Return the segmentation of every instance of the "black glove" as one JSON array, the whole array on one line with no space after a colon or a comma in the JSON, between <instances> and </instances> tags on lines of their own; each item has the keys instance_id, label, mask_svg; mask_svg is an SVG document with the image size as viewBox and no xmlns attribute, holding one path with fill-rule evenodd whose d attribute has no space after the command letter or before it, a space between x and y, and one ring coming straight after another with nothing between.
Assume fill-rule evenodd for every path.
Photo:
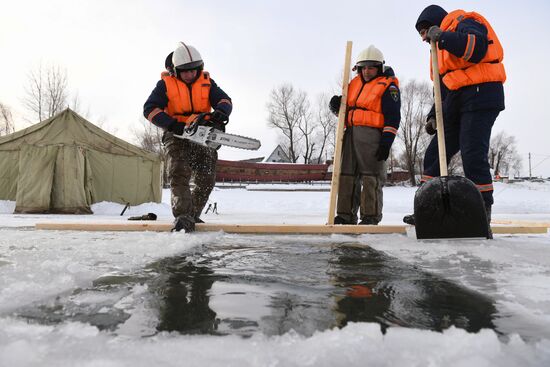
<instances>
[{"instance_id":1,"label":"black glove","mask_svg":"<svg viewBox=\"0 0 550 367\"><path fill-rule=\"evenodd\" d=\"M338 115L341 103L342 96L334 95L331 99L329 103L329 107L330 111L336 115Z\"/></svg>"},{"instance_id":2,"label":"black glove","mask_svg":"<svg viewBox=\"0 0 550 367\"><path fill-rule=\"evenodd\" d=\"M384 144L380 144L377 150L375 155L377 160L380 161L385 161L389 157L390 147L392 146Z\"/></svg>"},{"instance_id":3,"label":"black glove","mask_svg":"<svg viewBox=\"0 0 550 367\"><path fill-rule=\"evenodd\" d=\"M186 126L184 130L186 134L190 135L190 136L194 135L197 131L199 126L211 126L211 123L209 119L207 119L207 115L209 118L210 114L211 113L199 113L195 118L188 126Z\"/></svg>"},{"instance_id":4,"label":"black glove","mask_svg":"<svg viewBox=\"0 0 550 367\"><path fill-rule=\"evenodd\" d=\"M176 135L182 135L186 126L185 123L181 123L174 119L167 128L168 131L171 132Z\"/></svg>"},{"instance_id":5,"label":"black glove","mask_svg":"<svg viewBox=\"0 0 550 367\"><path fill-rule=\"evenodd\" d=\"M171 231L174 232L174 231L178 232L182 230L183 229L185 233L195 232L195 222L191 217L187 216L179 216L175 219L174 224L174 226Z\"/></svg>"},{"instance_id":6,"label":"black glove","mask_svg":"<svg viewBox=\"0 0 550 367\"><path fill-rule=\"evenodd\" d=\"M426 34L426 38L429 40L432 40L436 42L439 41L440 37L443 32L440 27L434 25L429 28Z\"/></svg>"},{"instance_id":7,"label":"black glove","mask_svg":"<svg viewBox=\"0 0 550 367\"><path fill-rule=\"evenodd\" d=\"M436 121L435 117L431 116L427 121L425 127L426 132L430 135L433 135L437 133Z\"/></svg>"},{"instance_id":8,"label":"black glove","mask_svg":"<svg viewBox=\"0 0 550 367\"><path fill-rule=\"evenodd\" d=\"M215 129L219 130L223 132L225 131L225 124L226 126L228 120L228 116L224 113L218 110L215 110L210 117L210 126L211 126Z\"/></svg>"}]
</instances>

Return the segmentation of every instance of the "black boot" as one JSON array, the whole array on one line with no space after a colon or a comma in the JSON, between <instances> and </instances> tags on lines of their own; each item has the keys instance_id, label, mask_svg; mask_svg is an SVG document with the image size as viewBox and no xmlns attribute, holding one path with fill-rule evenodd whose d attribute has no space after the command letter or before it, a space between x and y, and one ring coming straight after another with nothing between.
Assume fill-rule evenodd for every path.
<instances>
[{"instance_id":1,"label":"black boot","mask_svg":"<svg viewBox=\"0 0 550 367\"><path fill-rule=\"evenodd\" d=\"M415 219L414 214L412 214L404 216L403 221L405 223L411 225L415 225Z\"/></svg>"},{"instance_id":2,"label":"black boot","mask_svg":"<svg viewBox=\"0 0 550 367\"><path fill-rule=\"evenodd\" d=\"M174 222L174 226L171 231L174 232L174 231L178 232L182 230L183 229L185 233L195 232L195 221L189 216L185 216L181 215L176 218Z\"/></svg>"},{"instance_id":3,"label":"black boot","mask_svg":"<svg viewBox=\"0 0 550 367\"><path fill-rule=\"evenodd\" d=\"M378 225L379 221L377 218L373 217L364 217L359 223L359 225Z\"/></svg>"},{"instance_id":4,"label":"black boot","mask_svg":"<svg viewBox=\"0 0 550 367\"><path fill-rule=\"evenodd\" d=\"M334 219L334 224L337 225L353 225L357 224L357 220L355 217L355 222L352 218L352 220L347 220L343 217L338 215Z\"/></svg>"}]
</instances>

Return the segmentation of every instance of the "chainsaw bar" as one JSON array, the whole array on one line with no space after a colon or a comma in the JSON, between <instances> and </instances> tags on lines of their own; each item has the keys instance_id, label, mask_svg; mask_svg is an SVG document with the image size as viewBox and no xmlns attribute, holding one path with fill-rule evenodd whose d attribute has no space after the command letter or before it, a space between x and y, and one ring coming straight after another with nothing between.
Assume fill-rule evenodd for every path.
<instances>
[{"instance_id":1,"label":"chainsaw bar","mask_svg":"<svg viewBox=\"0 0 550 367\"><path fill-rule=\"evenodd\" d=\"M252 150L256 150L260 148L261 144L259 140L243 136L226 133L209 126L198 126L191 129L186 129L182 135L173 135L178 138L189 140L196 143L214 148L216 148L220 145L223 145L241 149Z\"/></svg>"}]
</instances>

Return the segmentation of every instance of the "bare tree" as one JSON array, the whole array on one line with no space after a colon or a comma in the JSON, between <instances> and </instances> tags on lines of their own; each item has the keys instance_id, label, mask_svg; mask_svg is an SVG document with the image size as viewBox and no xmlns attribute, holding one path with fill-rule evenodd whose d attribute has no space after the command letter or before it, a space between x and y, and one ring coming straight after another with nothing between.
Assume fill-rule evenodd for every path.
<instances>
[{"instance_id":1,"label":"bare tree","mask_svg":"<svg viewBox=\"0 0 550 367\"><path fill-rule=\"evenodd\" d=\"M410 183L416 186L416 181L415 174L421 171L423 157L423 153L426 149L429 137L424 131L424 128L427 115L433 103L432 90L430 85L426 82L419 82L414 79L402 84L401 91L401 115L400 132L398 136L404 147L404 151L402 156L404 167L409 173L410 177Z\"/></svg>"},{"instance_id":2,"label":"bare tree","mask_svg":"<svg viewBox=\"0 0 550 367\"><path fill-rule=\"evenodd\" d=\"M11 114L11 109L6 105L0 102L0 136L5 135L12 134L15 130L12 113Z\"/></svg>"},{"instance_id":3,"label":"bare tree","mask_svg":"<svg viewBox=\"0 0 550 367\"><path fill-rule=\"evenodd\" d=\"M521 158L517 152L515 137L507 134L503 131L494 136L491 140L489 152L489 164L494 170L494 176L499 175L504 172L507 173L511 170L518 172L521 168Z\"/></svg>"},{"instance_id":4,"label":"bare tree","mask_svg":"<svg viewBox=\"0 0 550 367\"><path fill-rule=\"evenodd\" d=\"M67 76L66 71L58 66L53 65L46 68L41 64L35 69L30 71L28 78L29 84L25 91L26 95L23 102L27 109L36 115L39 121L52 117L67 106Z\"/></svg>"},{"instance_id":5,"label":"bare tree","mask_svg":"<svg viewBox=\"0 0 550 367\"><path fill-rule=\"evenodd\" d=\"M305 92L295 90L291 84L284 84L280 86L272 89L267 107L269 113L268 122L270 126L279 129L284 137L282 144L292 162L296 162L301 153L299 147L300 137L300 125L305 117L304 111L308 109L307 104L307 96Z\"/></svg>"},{"instance_id":6,"label":"bare tree","mask_svg":"<svg viewBox=\"0 0 550 367\"><path fill-rule=\"evenodd\" d=\"M158 153L160 156L163 163L164 170L163 175L163 182L168 182L168 169L167 160L168 158L166 149L162 142L163 130L142 117L140 120L140 128L132 130L137 141L137 145L148 151Z\"/></svg>"},{"instance_id":7,"label":"bare tree","mask_svg":"<svg viewBox=\"0 0 550 367\"><path fill-rule=\"evenodd\" d=\"M78 91L76 91L71 97L70 108L77 113L85 118L89 120L91 119L91 115L89 106L85 108L83 107Z\"/></svg>"},{"instance_id":8,"label":"bare tree","mask_svg":"<svg viewBox=\"0 0 550 367\"><path fill-rule=\"evenodd\" d=\"M464 176L463 164L462 159L460 154L455 154L451 159L447 166L448 171L448 175L457 175Z\"/></svg>"},{"instance_id":9,"label":"bare tree","mask_svg":"<svg viewBox=\"0 0 550 367\"><path fill-rule=\"evenodd\" d=\"M317 140L318 154L316 159L316 163L321 163L332 157L334 151L336 124L337 126L337 118L330 110L328 104L328 96L325 94L321 94L317 100L317 112L316 110L318 128L315 137L316 142Z\"/></svg>"},{"instance_id":10,"label":"bare tree","mask_svg":"<svg viewBox=\"0 0 550 367\"><path fill-rule=\"evenodd\" d=\"M299 150L303 152L304 163L308 164L312 163L312 157L315 151L316 143L314 137L319 124L314 120L310 108L310 104L305 93L300 96L304 99L299 101L298 106L300 117L298 125L298 130L300 133L301 149Z\"/></svg>"}]
</instances>

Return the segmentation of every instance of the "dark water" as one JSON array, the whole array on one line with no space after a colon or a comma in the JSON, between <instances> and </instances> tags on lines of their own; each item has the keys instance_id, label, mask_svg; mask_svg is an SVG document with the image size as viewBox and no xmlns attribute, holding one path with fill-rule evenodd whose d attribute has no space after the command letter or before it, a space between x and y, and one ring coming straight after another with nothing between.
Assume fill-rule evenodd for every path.
<instances>
[{"instance_id":1,"label":"dark water","mask_svg":"<svg viewBox=\"0 0 550 367\"><path fill-rule=\"evenodd\" d=\"M316 331L345 326L348 322L374 322L379 324L383 332L392 325L440 331L453 325L474 333L484 327L494 329L493 318L496 312L494 302L487 297L400 261L374 249L352 243L325 244L305 243L296 244L290 239L247 241L245 246L236 236L224 245L204 245L180 256L163 259L134 274L117 274L97 279L89 289L79 289L39 305L34 305L18 311L19 316L45 323L56 323L69 320L86 322L104 329L116 331L131 315L131 308L148 309L153 332L174 331L186 334L240 335L245 337L257 333L278 335L294 330L300 334L310 336ZM136 286L141 287L142 293L136 296Z\"/></svg>"}]
</instances>

